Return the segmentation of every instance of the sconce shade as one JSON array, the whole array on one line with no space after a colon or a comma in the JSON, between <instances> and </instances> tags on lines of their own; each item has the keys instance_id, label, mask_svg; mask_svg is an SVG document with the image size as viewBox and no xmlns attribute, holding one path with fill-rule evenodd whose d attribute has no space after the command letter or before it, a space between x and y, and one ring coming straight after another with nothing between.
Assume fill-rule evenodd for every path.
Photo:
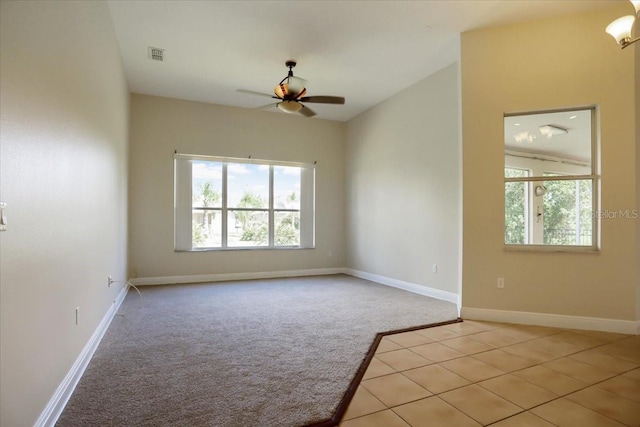
<instances>
[{"instance_id":1,"label":"sconce shade","mask_svg":"<svg viewBox=\"0 0 640 427\"><path fill-rule=\"evenodd\" d=\"M640 14L640 0L630 0L634 7L635 7L636 13L636 14Z\"/></svg>"},{"instance_id":2,"label":"sconce shade","mask_svg":"<svg viewBox=\"0 0 640 427\"><path fill-rule=\"evenodd\" d=\"M629 42L631 38L631 33L635 17L631 15L628 15L617 19L609 24L606 28L606 32L616 39L619 44L623 45Z\"/></svg>"},{"instance_id":3,"label":"sconce shade","mask_svg":"<svg viewBox=\"0 0 640 427\"><path fill-rule=\"evenodd\" d=\"M302 105L296 101L283 101L279 103L278 102L277 106L280 110L289 113L294 113L299 111L302 107Z\"/></svg>"}]
</instances>

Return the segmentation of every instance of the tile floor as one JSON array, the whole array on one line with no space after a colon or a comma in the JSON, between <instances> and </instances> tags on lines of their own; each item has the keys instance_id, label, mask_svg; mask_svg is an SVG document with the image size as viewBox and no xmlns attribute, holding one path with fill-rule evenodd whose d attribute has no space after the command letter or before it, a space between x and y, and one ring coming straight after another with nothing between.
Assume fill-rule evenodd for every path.
<instances>
[{"instance_id":1,"label":"tile floor","mask_svg":"<svg viewBox=\"0 0 640 427\"><path fill-rule=\"evenodd\" d=\"M489 425L498 427L591 426L627 426L640 427L640 336L474 321L466 321L456 324L384 336L340 424L344 427L418 427L427 426L460 427Z\"/></svg>"}]
</instances>

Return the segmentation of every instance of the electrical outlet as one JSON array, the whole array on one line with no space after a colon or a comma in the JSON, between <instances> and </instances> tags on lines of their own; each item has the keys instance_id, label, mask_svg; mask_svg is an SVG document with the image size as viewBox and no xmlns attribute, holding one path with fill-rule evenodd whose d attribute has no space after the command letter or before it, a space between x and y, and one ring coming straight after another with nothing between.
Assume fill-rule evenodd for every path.
<instances>
[{"instance_id":1,"label":"electrical outlet","mask_svg":"<svg viewBox=\"0 0 640 427\"><path fill-rule=\"evenodd\" d=\"M108 276L108 287L110 287L113 282L114 282L111 276Z\"/></svg>"},{"instance_id":2,"label":"electrical outlet","mask_svg":"<svg viewBox=\"0 0 640 427\"><path fill-rule=\"evenodd\" d=\"M498 277L497 280L497 287L501 289L503 289L505 287L505 283L504 278L500 277Z\"/></svg>"},{"instance_id":3,"label":"electrical outlet","mask_svg":"<svg viewBox=\"0 0 640 427\"><path fill-rule=\"evenodd\" d=\"M79 323L79 311L80 307L78 305L75 309L75 324L78 325Z\"/></svg>"},{"instance_id":4,"label":"electrical outlet","mask_svg":"<svg viewBox=\"0 0 640 427\"><path fill-rule=\"evenodd\" d=\"M432 273L437 273L438 271L438 266L437 264L433 264L432 267Z\"/></svg>"}]
</instances>

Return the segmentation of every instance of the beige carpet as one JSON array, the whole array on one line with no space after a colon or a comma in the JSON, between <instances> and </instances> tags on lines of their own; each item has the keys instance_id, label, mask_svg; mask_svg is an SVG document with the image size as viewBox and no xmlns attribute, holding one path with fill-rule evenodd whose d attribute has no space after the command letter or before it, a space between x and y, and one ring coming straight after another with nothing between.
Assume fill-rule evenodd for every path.
<instances>
[{"instance_id":1,"label":"beige carpet","mask_svg":"<svg viewBox=\"0 0 640 427\"><path fill-rule=\"evenodd\" d=\"M63 426L301 426L330 420L367 354L378 332L396 330L456 319L456 305L343 275L304 278L279 279L224 283L144 287L141 298L133 291L127 296L57 424Z\"/></svg>"}]
</instances>

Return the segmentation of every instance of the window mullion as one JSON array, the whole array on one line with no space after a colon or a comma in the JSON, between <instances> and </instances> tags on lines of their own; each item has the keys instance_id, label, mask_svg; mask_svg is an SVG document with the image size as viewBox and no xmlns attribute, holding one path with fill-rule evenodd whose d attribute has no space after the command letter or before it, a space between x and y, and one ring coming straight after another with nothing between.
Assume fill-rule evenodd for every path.
<instances>
[{"instance_id":1,"label":"window mullion","mask_svg":"<svg viewBox=\"0 0 640 427\"><path fill-rule=\"evenodd\" d=\"M270 164L269 169L269 223L268 227L269 233L269 247L275 247L275 229L274 198L274 166Z\"/></svg>"},{"instance_id":2,"label":"window mullion","mask_svg":"<svg viewBox=\"0 0 640 427\"><path fill-rule=\"evenodd\" d=\"M227 248L227 226L228 218L227 195L227 164L225 161L222 165L222 212L221 225L222 229L221 236L221 248Z\"/></svg>"}]
</instances>

